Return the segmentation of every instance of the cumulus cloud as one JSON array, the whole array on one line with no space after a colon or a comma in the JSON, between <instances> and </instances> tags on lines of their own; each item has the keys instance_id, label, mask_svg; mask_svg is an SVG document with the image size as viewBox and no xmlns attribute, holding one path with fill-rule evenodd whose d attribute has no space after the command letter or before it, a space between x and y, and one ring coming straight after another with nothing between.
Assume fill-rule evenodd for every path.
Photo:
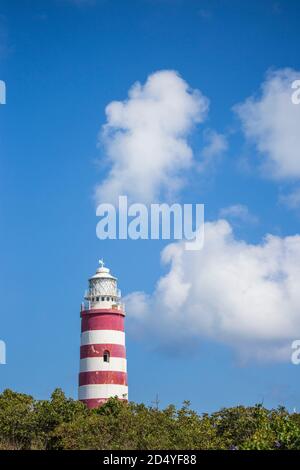
<instances>
[{"instance_id":1,"label":"cumulus cloud","mask_svg":"<svg viewBox=\"0 0 300 470\"><path fill-rule=\"evenodd\" d=\"M226 136L211 129L205 129L203 134L204 146L201 152L201 160L198 165L198 170L202 171L206 169L217 161L222 154L227 150L228 146L227 140Z\"/></svg>"},{"instance_id":2,"label":"cumulus cloud","mask_svg":"<svg viewBox=\"0 0 300 470\"><path fill-rule=\"evenodd\" d=\"M281 202L291 209L299 209L300 205L300 188L295 188L297 189L293 189L290 193L286 194L282 194L280 197L280 202Z\"/></svg>"},{"instance_id":3,"label":"cumulus cloud","mask_svg":"<svg viewBox=\"0 0 300 470\"><path fill-rule=\"evenodd\" d=\"M248 207L246 205L240 204L235 204L222 208L220 211L220 217L232 220L234 222L239 221L245 223L256 224L258 221L258 217L257 217L250 212Z\"/></svg>"},{"instance_id":4,"label":"cumulus cloud","mask_svg":"<svg viewBox=\"0 0 300 470\"><path fill-rule=\"evenodd\" d=\"M262 85L260 95L248 98L244 103L238 105L234 108L241 121L244 133L248 141L254 143L262 158L262 170L265 175L279 180L300 179L300 160L299 156L300 140L300 105L293 104L292 99L293 90L292 85L293 81L300 78L300 72L287 68L267 73L266 79Z\"/></svg>"},{"instance_id":5,"label":"cumulus cloud","mask_svg":"<svg viewBox=\"0 0 300 470\"><path fill-rule=\"evenodd\" d=\"M221 219L205 224L205 245L201 251L187 252L181 242L168 245L162 252L162 262L170 266L167 274L160 278L152 295L148 296L142 292L135 292L126 297L126 302L130 325L140 333L144 330L156 336L164 344L180 339L188 343L194 339L208 338L232 346L243 359L272 360L289 360L291 353L291 341L300 335L300 235L282 238L268 234L260 244L251 244L235 239L231 225L226 221Z\"/></svg>"},{"instance_id":6,"label":"cumulus cloud","mask_svg":"<svg viewBox=\"0 0 300 470\"><path fill-rule=\"evenodd\" d=\"M191 167L193 160L193 151L187 139L191 131L197 123L201 123L205 119L208 109L208 99L197 90L192 90L188 85L174 70L163 70L152 74L147 79L145 84L135 83L129 91L127 101L112 101L106 108L107 121L103 128L99 139L105 150L110 166L110 170L107 177L98 187L96 191L96 202L115 202L119 195L125 195L138 202L152 202L167 197L177 191L183 185L183 172Z\"/></svg>"}]
</instances>

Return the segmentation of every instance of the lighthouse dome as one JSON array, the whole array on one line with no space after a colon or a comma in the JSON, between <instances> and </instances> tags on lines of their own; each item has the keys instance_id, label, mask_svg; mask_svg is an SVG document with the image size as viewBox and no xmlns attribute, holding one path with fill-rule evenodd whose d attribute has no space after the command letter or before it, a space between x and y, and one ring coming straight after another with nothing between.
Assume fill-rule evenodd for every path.
<instances>
[{"instance_id":1,"label":"lighthouse dome","mask_svg":"<svg viewBox=\"0 0 300 470\"><path fill-rule=\"evenodd\" d=\"M118 279L110 274L110 269L106 267L103 266L105 265L101 265L96 271L95 275L93 275L90 279L108 278L117 280ZM102 260L101 261L102 263Z\"/></svg>"},{"instance_id":2,"label":"lighthouse dome","mask_svg":"<svg viewBox=\"0 0 300 470\"><path fill-rule=\"evenodd\" d=\"M89 288L85 295L85 298L89 303L90 308L111 308L114 306L119 305L121 293L117 287L117 278L112 275L109 268L105 267L103 260L99 260L100 265L93 276L89 278Z\"/></svg>"}]
</instances>

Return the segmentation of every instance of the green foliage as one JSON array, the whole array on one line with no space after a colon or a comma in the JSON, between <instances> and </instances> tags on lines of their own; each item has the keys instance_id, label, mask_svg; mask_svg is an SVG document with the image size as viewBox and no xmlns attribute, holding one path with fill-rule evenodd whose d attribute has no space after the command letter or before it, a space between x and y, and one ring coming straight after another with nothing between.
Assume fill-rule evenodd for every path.
<instances>
[{"instance_id":1,"label":"green foliage","mask_svg":"<svg viewBox=\"0 0 300 470\"><path fill-rule=\"evenodd\" d=\"M238 406L233 408L223 409L211 415L211 420L216 430L217 434L221 439L224 447L228 449L233 448L241 448L246 440L251 438L260 426L267 412L261 405L257 405L253 407Z\"/></svg>"},{"instance_id":2,"label":"green foliage","mask_svg":"<svg viewBox=\"0 0 300 470\"><path fill-rule=\"evenodd\" d=\"M286 450L288 449L293 450L300 449L300 428L295 419L293 419L285 409L281 408L275 411L266 412L266 416L263 418L259 427L250 439L244 441L243 449L254 449L258 450L265 449L277 449Z\"/></svg>"},{"instance_id":3,"label":"green foliage","mask_svg":"<svg viewBox=\"0 0 300 470\"><path fill-rule=\"evenodd\" d=\"M37 401L34 406L34 414L36 434L36 439L39 443L41 447L46 449L56 447L56 435L55 431L57 427L63 423L69 423L74 421L74 420L87 415L88 411L85 405L78 401L72 399L66 398L64 392L60 389L55 389L49 401L45 400Z\"/></svg>"},{"instance_id":4,"label":"green foliage","mask_svg":"<svg viewBox=\"0 0 300 470\"><path fill-rule=\"evenodd\" d=\"M90 410L80 402L66 397L61 389L56 389L49 400L35 400L30 396L6 390L0 396L0 449L98 449L103 450L134 449L168 449L172 450L189 449L239 449L243 450L260 449L282 450L287 449L300 449L300 414L289 414L282 406L276 410L268 410L260 405L249 407L239 406L221 410L210 415L206 414L200 415L191 409L188 401L179 409L171 405L162 410L141 404L128 403L112 398L98 409Z\"/></svg>"},{"instance_id":5,"label":"green foliage","mask_svg":"<svg viewBox=\"0 0 300 470\"><path fill-rule=\"evenodd\" d=\"M34 415L33 411L34 405L34 401L32 397L27 395L14 392L7 389L0 395L0 425L1 447L4 448L15 448L20 449L29 447L33 439L35 430L34 421Z\"/></svg>"}]
</instances>

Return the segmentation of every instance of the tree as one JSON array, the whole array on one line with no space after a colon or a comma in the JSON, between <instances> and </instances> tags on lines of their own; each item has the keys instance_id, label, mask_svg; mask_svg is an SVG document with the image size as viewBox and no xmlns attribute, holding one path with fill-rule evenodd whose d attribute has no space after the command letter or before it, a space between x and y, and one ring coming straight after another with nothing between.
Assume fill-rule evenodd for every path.
<instances>
[{"instance_id":1,"label":"tree","mask_svg":"<svg viewBox=\"0 0 300 470\"><path fill-rule=\"evenodd\" d=\"M60 388L56 388L52 394L50 400L43 400L35 403L34 412L35 410L35 421L36 439L40 444L41 447L49 449L57 446L56 437L54 430L63 423L69 423L79 418L84 417L88 414L88 410L84 404L78 401L66 397L63 391Z\"/></svg>"},{"instance_id":2,"label":"tree","mask_svg":"<svg viewBox=\"0 0 300 470\"><path fill-rule=\"evenodd\" d=\"M0 426L1 446L5 448L21 449L30 447L31 443L34 438L35 433L34 424L34 400L31 396L19 393L6 389L0 396Z\"/></svg>"},{"instance_id":3,"label":"tree","mask_svg":"<svg viewBox=\"0 0 300 470\"><path fill-rule=\"evenodd\" d=\"M181 408L177 409L173 404L163 409L130 402L121 401L116 398L111 398L99 408L91 410L80 402L66 397L61 389L56 389L52 394L50 400L34 400L31 396L6 390L0 396L0 449L93 449L106 450L141 449L145 450L164 449L176 450L183 449L270 449L274 450L289 449L300 449L300 414L290 414L283 406L275 410L268 410L260 405L249 407L240 406L224 409L211 414L199 414L192 410L189 402L184 402Z\"/></svg>"}]
</instances>

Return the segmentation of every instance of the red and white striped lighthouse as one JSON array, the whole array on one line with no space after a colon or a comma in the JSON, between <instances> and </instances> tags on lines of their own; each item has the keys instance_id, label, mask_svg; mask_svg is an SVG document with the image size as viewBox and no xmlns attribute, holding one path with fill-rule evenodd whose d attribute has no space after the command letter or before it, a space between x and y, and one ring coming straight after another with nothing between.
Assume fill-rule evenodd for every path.
<instances>
[{"instance_id":1,"label":"red and white striped lighthouse","mask_svg":"<svg viewBox=\"0 0 300 470\"><path fill-rule=\"evenodd\" d=\"M81 335L80 358L79 389L79 399L90 408L98 407L110 397L116 396L120 399L128 400L127 369L124 323L125 310L121 300L121 294L117 287L117 278L111 275L109 269L105 267L102 259L95 275L89 279L89 288L85 295L85 301L81 309Z\"/></svg>"}]
</instances>

